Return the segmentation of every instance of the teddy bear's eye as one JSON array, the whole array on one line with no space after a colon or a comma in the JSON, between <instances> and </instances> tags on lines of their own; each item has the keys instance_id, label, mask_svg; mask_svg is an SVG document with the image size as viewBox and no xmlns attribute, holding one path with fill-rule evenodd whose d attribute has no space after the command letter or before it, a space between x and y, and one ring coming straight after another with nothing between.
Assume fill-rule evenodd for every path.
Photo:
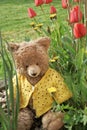
<instances>
[{"instance_id":1,"label":"teddy bear's eye","mask_svg":"<svg viewBox=\"0 0 87 130\"><path fill-rule=\"evenodd\" d=\"M28 65L26 65L26 68L28 68Z\"/></svg>"},{"instance_id":2,"label":"teddy bear's eye","mask_svg":"<svg viewBox=\"0 0 87 130\"><path fill-rule=\"evenodd\" d=\"M39 65L37 62L36 65Z\"/></svg>"}]
</instances>

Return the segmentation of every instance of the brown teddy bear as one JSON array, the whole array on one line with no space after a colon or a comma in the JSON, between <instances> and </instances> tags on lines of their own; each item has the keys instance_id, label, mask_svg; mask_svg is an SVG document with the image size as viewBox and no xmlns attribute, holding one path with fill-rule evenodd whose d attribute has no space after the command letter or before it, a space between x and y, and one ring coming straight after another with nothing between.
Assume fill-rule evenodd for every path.
<instances>
[{"instance_id":1,"label":"brown teddy bear","mask_svg":"<svg viewBox=\"0 0 87 130\"><path fill-rule=\"evenodd\" d=\"M59 130L63 125L63 120L64 114L61 112L52 112L51 110L53 102L55 101L60 104L69 99L72 95L72 94L69 90L60 74L54 70L49 67L49 60L47 52L50 44L50 39L47 37L43 37L33 41L28 42L30 43L16 44L10 44L10 49L12 50L13 54L16 64L18 76L19 89L20 95L20 109L18 119L18 129L16 130L34 130L34 126L41 127L42 127L43 130ZM14 97L16 97L16 79L14 76L13 80L14 86Z\"/></svg>"}]
</instances>

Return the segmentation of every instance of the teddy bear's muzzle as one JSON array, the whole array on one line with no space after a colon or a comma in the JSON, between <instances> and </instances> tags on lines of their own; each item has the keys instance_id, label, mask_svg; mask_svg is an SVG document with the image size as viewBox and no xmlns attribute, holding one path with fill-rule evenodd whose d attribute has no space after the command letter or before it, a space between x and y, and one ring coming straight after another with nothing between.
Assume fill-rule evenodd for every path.
<instances>
[{"instance_id":1,"label":"teddy bear's muzzle","mask_svg":"<svg viewBox=\"0 0 87 130\"><path fill-rule=\"evenodd\" d=\"M32 65L28 67L27 71L29 76L32 77L37 77L40 73L41 71L39 66L35 65Z\"/></svg>"}]
</instances>

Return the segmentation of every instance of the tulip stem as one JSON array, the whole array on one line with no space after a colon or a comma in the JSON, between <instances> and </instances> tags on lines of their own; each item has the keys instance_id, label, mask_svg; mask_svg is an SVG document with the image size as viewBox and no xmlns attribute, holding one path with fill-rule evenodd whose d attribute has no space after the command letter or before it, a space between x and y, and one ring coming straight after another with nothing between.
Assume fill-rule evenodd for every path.
<instances>
[{"instance_id":1,"label":"tulip stem","mask_svg":"<svg viewBox=\"0 0 87 130\"><path fill-rule=\"evenodd\" d=\"M45 18L45 21L47 19L46 14L42 6L43 5L40 5L41 11L42 11ZM49 24L46 22L47 29L48 27L49 29Z\"/></svg>"},{"instance_id":2,"label":"tulip stem","mask_svg":"<svg viewBox=\"0 0 87 130\"><path fill-rule=\"evenodd\" d=\"M35 17L33 18L36 23L38 24L38 23Z\"/></svg>"},{"instance_id":3,"label":"tulip stem","mask_svg":"<svg viewBox=\"0 0 87 130\"><path fill-rule=\"evenodd\" d=\"M84 22L86 26L87 29L87 0L84 0ZM86 36L86 46L85 44L86 47L85 48L87 49L87 33Z\"/></svg>"},{"instance_id":4,"label":"tulip stem","mask_svg":"<svg viewBox=\"0 0 87 130\"><path fill-rule=\"evenodd\" d=\"M87 0L84 0L84 15L86 27L87 29Z\"/></svg>"},{"instance_id":5,"label":"tulip stem","mask_svg":"<svg viewBox=\"0 0 87 130\"><path fill-rule=\"evenodd\" d=\"M41 5L40 7L44 15L46 15L46 13L44 11L43 7Z\"/></svg>"},{"instance_id":6,"label":"tulip stem","mask_svg":"<svg viewBox=\"0 0 87 130\"><path fill-rule=\"evenodd\" d=\"M68 10L68 21L70 18L70 8L71 10L69 0L67 4L68 4L67 12Z\"/></svg>"}]
</instances>

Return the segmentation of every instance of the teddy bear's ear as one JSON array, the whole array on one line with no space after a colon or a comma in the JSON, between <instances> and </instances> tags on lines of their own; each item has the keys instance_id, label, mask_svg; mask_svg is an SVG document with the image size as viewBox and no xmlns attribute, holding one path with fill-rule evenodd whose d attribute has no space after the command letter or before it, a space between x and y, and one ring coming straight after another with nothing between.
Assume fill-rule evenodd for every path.
<instances>
[{"instance_id":1,"label":"teddy bear's ear","mask_svg":"<svg viewBox=\"0 0 87 130\"><path fill-rule=\"evenodd\" d=\"M47 51L50 45L50 38L48 37L43 37L41 38L36 41L39 45L43 46Z\"/></svg>"},{"instance_id":2,"label":"teddy bear's ear","mask_svg":"<svg viewBox=\"0 0 87 130\"><path fill-rule=\"evenodd\" d=\"M19 46L19 45L11 43L8 45L8 50L14 52L18 50Z\"/></svg>"}]
</instances>

